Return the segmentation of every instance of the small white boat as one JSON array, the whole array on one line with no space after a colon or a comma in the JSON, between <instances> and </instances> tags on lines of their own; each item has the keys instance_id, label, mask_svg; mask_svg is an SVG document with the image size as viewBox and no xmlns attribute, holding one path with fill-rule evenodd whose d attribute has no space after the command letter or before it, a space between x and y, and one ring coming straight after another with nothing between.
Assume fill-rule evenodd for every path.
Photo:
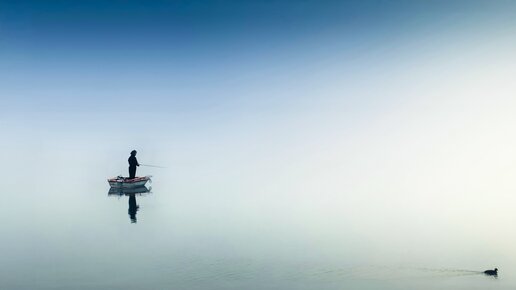
<instances>
[{"instance_id":1,"label":"small white boat","mask_svg":"<svg viewBox=\"0 0 516 290\"><path fill-rule=\"evenodd\" d=\"M130 188L141 187L145 185L148 181L151 181L151 176L139 177L135 177L134 179L130 179L126 177L119 176L114 178L108 179L108 182L112 188Z\"/></svg>"}]
</instances>

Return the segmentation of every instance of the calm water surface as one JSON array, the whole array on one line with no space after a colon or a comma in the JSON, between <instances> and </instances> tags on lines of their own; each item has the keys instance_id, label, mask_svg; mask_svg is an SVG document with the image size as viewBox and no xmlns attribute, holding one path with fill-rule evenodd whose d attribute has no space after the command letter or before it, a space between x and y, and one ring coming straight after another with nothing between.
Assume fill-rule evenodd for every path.
<instances>
[{"instance_id":1,"label":"calm water surface","mask_svg":"<svg viewBox=\"0 0 516 290\"><path fill-rule=\"evenodd\" d=\"M516 254L510 228L499 228L474 218L475 213L446 207L446 199L439 199L443 206L422 211L426 201L417 202L416 198L377 192L357 194L340 190L334 193L320 181L300 178L276 171L269 173L262 166L251 172L251 166L219 172L216 163L192 164L180 159L176 165L165 158L161 161L170 167L164 169L140 167L138 175L154 175L150 193L135 196L137 212L127 196L108 195L109 188L106 178L126 172L125 155L121 153L117 162L105 162L108 154L67 151L60 153L49 149L48 156L42 150L38 157L25 157L33 162L16 164L15 159L23 161L21 151L4 158L13 165L4 169L3 204L0 214L0 277L1 289L23 290L56 289L443 289L514 289L516 285ZM497 279L483 275L477 271L500 267L500 275ZM141 153L138 158L156 163L154 155ZM491 218L511 217L508 206L500 215ZM450 210L459 212L458 216L450 215Z\"/></svg>"}]
</instances>

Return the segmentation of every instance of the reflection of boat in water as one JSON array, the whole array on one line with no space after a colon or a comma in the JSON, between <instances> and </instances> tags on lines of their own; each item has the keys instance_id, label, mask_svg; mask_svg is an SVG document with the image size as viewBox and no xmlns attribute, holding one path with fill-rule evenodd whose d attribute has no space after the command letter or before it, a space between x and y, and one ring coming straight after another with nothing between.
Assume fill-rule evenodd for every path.
<instances>
[{"instance_id":1,"label":"reflection of boat in water","mask_svg":"<svg viewBox=\"0 0 516 290\"><path fill-rule=\"evenodd\" d=\"M135 194L145 194L150 192L152 188L150 187L148 188L144 186L138 186L140 187L125 188L117 187L119 188L113 187L112 186L109 190L108 195L115 195L119 196Z\"/></svg>"},{"instance_id":2,"label":"reflection of boat in water","mask_svg":"<svg viewBox=\"0 0 516 290\"><path fill-rule=\"evenodd\" d=\"M123 189L130 188L142 187L149 181L151 181L150 176L140 177L136 177L132 179L127 178L125 177L120 176L113 178L107 180L112 188L125 188Z\"/></svg>"},{"instance_id":3,"label":"reflection of boat in water","mask_svg":"<svg viewBox=\"0 0 516 290\"><path fill-rule=\"evenodd\" d=\"M128 213L132 224L137 222L136 215L139 209L139 206L136 201L136 195L145 195L151 192L151 187L148 188L144 186L138 186L140 187L124 188L118 187L120 188L111 187L108 193L109 196L116 196L120 198L124 196L129 196L129 201L128 199L129 204Z\"/></svg>"}]
</instances>

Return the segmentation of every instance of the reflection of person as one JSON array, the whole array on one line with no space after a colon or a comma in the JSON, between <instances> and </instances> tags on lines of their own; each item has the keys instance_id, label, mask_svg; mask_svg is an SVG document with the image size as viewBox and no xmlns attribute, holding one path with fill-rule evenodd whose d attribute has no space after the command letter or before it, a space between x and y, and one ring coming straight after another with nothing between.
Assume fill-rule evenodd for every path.
<instances>
[{"instance_id":1,"label":"reflection of person","mask_svg":"<svg viewBox=\"0 0 516 290\"><path fill-rule=\"evenodd\" d=\"M129 164L129 179L134 179L136 175L136 167L140 165L139 164L135 156L136 156L137 151L135 150L134 149L131 153L131 155L128 160Z\"/></svg>"},{"instance_id":2,"label":"reflection of person","mask_svg":"<svg viewBox=\"0 0 516 290\"><path fill-rule=\"evenodd\" d=\"M136 214L139 208L139 207L136 203L136 201L135 194L131 194L129 198L129 206L128 213L130 217L131 223L136 223L137 221Z\"/></svg>"}]
</instances>

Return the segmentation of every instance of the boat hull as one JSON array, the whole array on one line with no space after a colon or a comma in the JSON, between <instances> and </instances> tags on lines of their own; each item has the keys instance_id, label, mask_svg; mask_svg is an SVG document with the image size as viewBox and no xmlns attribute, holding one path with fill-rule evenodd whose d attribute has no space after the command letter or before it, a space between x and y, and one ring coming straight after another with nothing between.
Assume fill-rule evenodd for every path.
<instances>
[{"instance_id":1,"label":"boat hull","mask_svg":"<svg viewBox=\"0 0 516 290\"><path fill-rule=\"evenodd\" d=\"M122 177L117 177L109 179L108 178L108 182L112 188L124 188L122 189L132 188L143 187L149 180L150 182L150 176L146 176L144 177L137 177L133 179L130 179Z\"/></svg>"}]
</instances>

